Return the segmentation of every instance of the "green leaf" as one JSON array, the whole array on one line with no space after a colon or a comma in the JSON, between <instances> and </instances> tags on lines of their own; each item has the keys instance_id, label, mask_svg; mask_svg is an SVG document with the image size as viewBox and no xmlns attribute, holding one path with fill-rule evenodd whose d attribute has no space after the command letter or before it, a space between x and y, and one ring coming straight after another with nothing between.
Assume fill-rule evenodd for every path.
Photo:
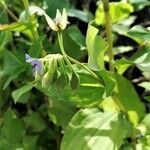
<instances>
[{"instance_id":1,"label":"green leaf","mask_svg":"<svg viewBox=\"0 0 150 150\"><path fill-rule=\"evenodd\" d=\"M124 19L130 15L130 13L134 12L133 11L133 9L132 5L128 4L130 3L120 2L111 2L109 3L110 9L110 15L113 23L120 21ZM95 20L96 24L100 25L101 24L105 24L105 17L103 9L103 5L104 4L100 3L96 11L96 16Z\"/></svg>"},{"instance_id":2,"label":"green leaf","mask_svg":"<svg viewBox=\"0 0 150 150\"><path fill-rule=\"evenodd\" d=\"M44 0L46 3L48 7L47 12L50 17L54 18L56 14L56 11L57 9L62 10L64 8L69 8L69 2L66 0Z\"/></svg>"},{"instance_id":3,"label":"green leaf","mask_svg":"<svg viewBox=\"0 0 150 150\"><path fill-rule=\"evenodd\" d=\"M89 22L86 38L86 43L88 51L89 56L88 63L89 67L94 70L100 70L104 69L104 55L106 51L107 47L107 44L104 39L103 39L99 36L97 35L99 30L93 26Z\"/></svg>"},{"instance_id":4,"label":"green leaf","mask_svg":"<svg viewBox=\"0 0 150 150\"><path fill-rule=\"evenodd\" d=\"M48 111L50 118L56 125L60 125L64 128L65 128L70 120L76 112L76 110L75 106L71 103L69 102L71 95L71 90L67 87L66 87L62 89L61 89L56 86L52 86L49 92L49 100L50 104L48 108L49 108Z\"/></svg>"},{"instance_id":5,"label":"green leaf","mask_svg":"<svg viewBox=\"0 0 150 150\"><path fill-rule=\"evenodd\" d=\"M145 82L147 81L143 82L139 84L138 85L144 88L145 88L146 91L150 91L150 82Z\"/></svg>"},{"instance_id":6,"label":"green leaf","mask_svg":"<svg viewBox=\"0 0 150 150\"><path fill-rule=\"evenodd\" d=\"M143 123L146 128L146 134L150 134L150 113L148 113L148 115L147 113L141 123L143 126Z\"/></svg>"},{"instance_id":7,"label":"green leaf","mask_svg":"<svg viewBox=\"0 0 150 150\"><path fill-rule=\"evenodd\" d=\"M76 59L79 59L83 57L83 54L85 54L85 51L82 50L85 49L85 38L81 33L78 28L74 26L71 26L69 27L65 30L63 32L63 41L65 50L68 55ZM57 43L56 48L56 49L54 53L59 52L58 49L59 51L59 46L57 42L56 45Z\"/></svg>"},{"instance_id":8,"label":"green leaf","mask_svg":"<svg viewBox=\"0 0 150 150\"><path fill-rule=\"evenodd\" d=\"M130 0L130 3L134 6L136 10L139 10L145 7L146 6L150 6L150 1L148 0Z\"/></svg>"},{"instance_id":9,"label":"green leaf","mask_svg":"<svg viewBox=\"0 0 150 150\"><path fill-rule=\"evenodd\" d=\"M145 42L148 42L150 38L150 30L147 29L141 26L137 25L133 27L125 34L134 40L139 44L141 45Z\"/></svg>"},{"instance_id":10,"label":"green leaf","mask_svg":"<svg viewBox=\"0 0 150 150\"><path fill-rule=\"evenodd\" d=\"M150 44L145 44L147 45L144 45L130 58L137 66L140 70L146 72L150 72Z\"/></svg>"},{"instance_id":11,"label":"green leaf","mask_svg":"<svg viewBox=\"0 0 150 150\"><path fill-rule=\"evenodd\" d=\"M10 74L10 72L11 72L18 68L19 67L23 67L24 64L23 63L18 57L16 53L13 53L7 50L2 50L0 51L1 63L2 61L1 65L2 69L0 73L1 74Z\"/></svg>"},{"instance_id":12,"label":"green leaf","mask_svg":"<svg viewBox=\"0 0 150 150\"><path fill-rule=\"evenodd\" d=\"M150 102L150 96L144 96L144 99L148 102Z\"/></svg>"},{"instance_id":13,"label":"green leaf","mask_svg":"<svg viewBox=\"0 0 150 150\"><path fill-rule=\"evenodd\" d=\"M124 73L132 64L133 66L133 62L124 58L122 58L120 59L115 61L115 66L117 70L118 74L120 74L120 75Z\"/></svg>"},{"instance_id":14,"label":"green leaf","mask_svg":"<svg viewBox=\"0 0 150 150\"><path fill-rule=\"evenodd\" d=\"M70 83L72 91L73 90L75 90L79 88L80 84L80 79L77 73L73 72L72 75Z\"/></svg>"},{"instance_id":15,"label":"green leaf","mask_svg":"<svg viewBox=\"0 0 150 150\"><path fill-rule=\"evenodd\" d=\"M9 143L11 145L13 145L17 143L21 142L24 132L24 129L22 121L21 122L20 118L17 117L14 112L9 109L5 112L4 117L4 121L3 125L1 129L1 137L5 138Z\"/></svg>"},{"instance_id":16,"label":"green leaf","mask_svg":"<svg viewBox=\"0 0 150 150\"><path fill-rule=\"evenodd\" d=\"M0 43L0 48L3 48L6 44L12 40L12 35L10 31L4 31L6 32L2 31L4 32L0 31L0 40L1 38Z\"/></svg>"},{"instance_id":17,"label":"green leaf","mask_svg":"<svg viewBox=\"0 0 150 150\"><path fill-rule=\"evenodd\" d=\"M116 84L117 84L116 87L115 91L116 93L116 100L117 98L119 102L122 106L124 110L124 111L129 112L129 113L134 111L138 116L140 120L141 119L142 119L145 114L145 110L144 106L140 101L140 99L133 86L127 79L117 74L115 74ZM134 118L133 119L134 121Z\"/></svg>"},{"instance_id":18,"label":"green leaf","mask_svg":"<svg viewBox=\"0 0 150 150\"><path fill-rule=\"evenodd\" d=\"M75 41L77 45L79 45L81 50L84 50L86 46L85 43L85 37L84 36L76 26L71 26L69 29L69 35L71 38L71 39Z\"/></svg>"},{"instance_id":19,"label":"green leaf","mask_svg":"<svg viewBox=\"0 0 150 150\"><path fill-rule=\"evenodd\" d=\"M103 70L99 72L100 77L103 82L103 84L105 88L105 95L103 96L104 98L110 96L111 95L113 90L115 86L115 82L111 73L107 71Z\"/></svg>"},{"instance_id":20,"label":"green leaf","mask_svg":"<svg viewBox=\"0 0 150 150\"><path fill-rule=\"evenodd\" d=\"M81 20L81 21L88 22L92 20L93 19L93 15L87 10L82 11L77 9L72 8L68 10L68 16L71 17L75 17Z\"/></svg>"},{"instance_id":21,"label":"green leaf","mask_svg":"<svg viewBox=\"0 0 150 150\"><path fill-rule=\"evenodd\" d=\"M24 69L21 65L21 67L17 67L19 68L13 70L13 72L11 72L7 78L7 79L3 87L3 90L7 88L11 82L12 81L18 78L18 77L21 73L25 71L25 67Z\"/></svg>"},{"instance_id":22,"label":"green leaf","mask_svg":"<svg viewBox=\"0 0 150 150\"><path fill-rule=\"evenodd\" d=\"M24 150L32 150L36 149L36 144L38 136L36 135L25 135L23 138L23 142Z\"/></svg>"},{"instance_id":23,"label":"green leaf","mask_svg":"<svg viewBox=\"0 0 150 150\"><path fill-rule=\"evenodd\" d=\"M31 114L25 116L23 119L26 126L26 128L35 133L43 131L47 126L46 123L42 117L41 115L40 117L40 114L36 112L32 112Z\"/></svg>"},{"instance_id":24,"label":"green leaf","mask_svg":"<svg viewBox=\"0 0 150 150\"><path fill-rule=\"evenodd\" d=\"M126 121L122 114L120 114L117 112L101 112L99 109L95 108L89 108L85 109L81 109L71 120L67 128L66 129L61 145L61 150L92 150L100 150L98 149L105 150L111 150L118 149L120 148L122 144L124 139L130 131L130 127L129 122ZM71 138L71 143L70 141Z\"/></svg>"},{"instance_id":25,"label":"green leaf","mask_svg":"<svg viewBox=\"0 0 150 150\"><path fill-rule=\"evenodd\" d=\"M12 96L14 100L15 103L18 101L21 96L32 89L34 85L32 84L27 84L18 89L12 92Z\"/></svg>"},{"instance_id":26,"label":"green leaf","mask_svg":"<svg viewBox=\"0 0 150 150\"><path fill-rule=\"evenodd\" d=\"M80 78L80 87L74 91L70 97L70 101L71 101L77 105L79 107L88 107L95 106L99 105L99 104L103 99L103 97L105 93L105 89L103 85L96 80L94 79L93 78L88 72L84 70L79 70L81 71L77 71L78 74Z\"/></svg>"},{"instance_id":27,"label":"green leaf","mask_svg":"<svg viewBox=\"0 0 150 150\"><path fill-rule=\"evenodd\" d=\"M43 47L41 46L42 42L43 41L45 37L43 36L39 37L33 44L30 48L29 51L30 56L37 58L38 58Z\"/></svg>"},{"instance_id":28,"label":"green leaf","mask_svg":"<svg viewBox=\"0 0 150 150\"><path fill-rule=\"evenodd\" d=\"M133 47L131 46L116 46L118 47L114 47L113 50L115 54L120 54L134 50L133 49Z\"/></svg>"}]
</instances>

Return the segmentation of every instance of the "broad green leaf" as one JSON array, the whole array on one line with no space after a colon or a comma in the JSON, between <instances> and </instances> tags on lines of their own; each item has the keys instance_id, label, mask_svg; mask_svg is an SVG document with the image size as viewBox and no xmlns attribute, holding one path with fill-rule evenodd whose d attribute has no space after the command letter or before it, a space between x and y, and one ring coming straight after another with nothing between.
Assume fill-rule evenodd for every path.
<instances>
[{"instance_id":1,"label":"broad green leaf","mask_svg":"<svg viewBox=\"0 0 150 150\"><path fill-rule=\"evenodd\" d=\"M123 74L132 64L133 66L133 62L124 58L122 58L120 59L115 61L115 67L117 70L118 74Z\"/></svg>"},{"instance_id":2,"label":"broad green leaf","mask_svg":"<svg viewBox=\"0 0 150 150\"><path fill-rule=\"evenodd\" d=\"M147 45L144 45L130 58L137 66L140 70L146 72L150 72L150 44L145 44Z\"/></svg>"},{"instance_id":3,"label":"broad green leaf","mask_svg":"<svg viewBox=\"0 0 150 150\"><path fill-rule=\"evenodd\" d=\"M68 55L74 58L78 59L82 58L84 53L86 53L81 49L84 48L85 48L85 39L84 37L79 30L80 29L76 29L78 28L74 26L71 26L69 27L65 30L63 32L63 41L65 50ZM56 43L57 45L57 49L55 53L58 52L59 48L58 43Z\"/></svg>"},{"instance_id":4,"label":"broad green leaf","mask_svg":"<svg viewBox=\"0 0 150 150\"><path fill-rule=\"evenodd\" d=\"M64 8L69 8L69 2L66 0L43 0L46 2L47 6L48 7L47 12L50 17L54 18L56 14L56 11L57 9L62 10Z\"/></svg>"},{"instance_id":5,"label":"broad green leaf","mask_svg":"<svg viewBox=\"0 0 150 150\"><path fill-rule=\"evenodd\" d=\"M11 72L12 73L8 75L10 76L8 76L6 81L3 87L3 90L7 88L11 82L12 81L18 78L18 77L21 73L25 71L25 67L24 69L21 65L21 67L19 67L16 69L15 69Z\"/></svg>"},{"instance_id":6,"label":"broad green leaf","mask_svg":"<svg viewBox=\"0 0 150 150\"><path fill-rule=\"evenodd\" d=\"M24 68L24 64L23 60L20 59L21 55L22 57L21 53L18 54L14 52L11 52L7 50L3 49L4 50L0 50L0 61L2 62L1 65L1 70L0 75L10 75L10 74L12 75L14 71L21 67L22 67L23 70Z\"/></svg>"},{"instance_id":7,"label":"broad green leaf","mask_svg":"<svg viewBox=\"0 0 150 150\"><path fill-rule=\"evenodd\" d=\"M98 29L91 25L91 23L89 23L86 37L86 43L88 51L89 56L88 63L89 67L94 70L100 70L104 69L104 55L106 51L107 47L107 44L105 40L101 38L98 34Z\"/></svg>"},{"instance_id":8,"label":"broad green leaf","mask_svg":"<svg viewBox=\"0 0 150 150\"><path fill-rule=\"evenodd\" d=\"M77 27L73 26L69 26L68 28L63 31L63 41L65 50L68 55L76 59L81 59L85 53L85 51L83 51L85 48L85 38L81 33ZM60 50L59 45L57 39L55 45L51 48L53 53L60 53Z\"/></svg>"},{"instance_id":9,"label":"broad green leaf","mask_svg":"<svg viewBox=\"0 0 150 150\"><path fill-rule=\"evenodd\" d=\"M21 142L24 132L24 130L23 123L20 118L17 117L14 112L9 109L5 112L4 116L3 127L2 125L1 132L1 137L5 138L8 141L10 145L13 145L17 143Z\"/></svg>"},{"instance_id":10,"label":"broad green leaf","mask_svg":"<svg viewBox=\"0 0 150 150\"><path fill-rule=\"evenodd\" d=\"M69 36L70 36L72 40L74 40L76 43L77 44L79 45L81 50L84 50L86 46L85 43L85 37L84 36L76 26L73 26L69 27Z\"/></svg>"},{"instance_id":11,"label":"broad green leaf","mask_svg":"<svg viewBox=\"0 0 150 150\"><path fill-rule=\"evenodd\" d=\"M14 100L15 104L17 102L22 95L26 93L32 89L34 85L32 84L27 84L18 89L12 92L12 96Z\"/></svg>"},{"instance_id":12,"label":"broad green leaf","mask_svg":"<svg viewBox=\"0 0 150 150\"><path fill-rule=\"evenodd\" d=\"M111 95L113 90L115 86L115 80L114 82L112 74L107 71L103 70L99 72L99 74L105 88L105 95L103 95L104 98L110 96Z\"/></svg>"},{"instance_id":13,"label":"broad green leaf","mask_svg":"<svg viewBox=\"0 0 150 150\"><path fill-rule=\"evenodd\" d=\"M129 16L131 12L132 13L133 12L133 8L132 5L128 4L130 3L120 2L111 2L109 3L110 9L110 14L112 22L114 23L122 20ZM101 24L105 24L105 17L103 9L103 5L104 4L100 3L96 11L96 18L95 20L96 24L100 25Z\"/></svg>"},{"instance_id":14,"label":"broad green leaf","mask_svg":"<svg viewBox=\"0 0 150 150\"><path fill-rule=\"evenodd\" d=\"M40 117L40 114L36 112L32 112L31 114L25 116L23 119L27 129L28 129L35 133L40 132L46 128L47 127L46 123L42 117L41 115Z\"/></svg>"},{"instance_id":15,"label":"broad green leaf","mask_svg":"<svg viewBox=\"0 0 150 150\"><path fill-rule=\"evenodd\" d=\"M114 54L120 54L134 50L133 49L133 47L131 46L117 46L119 47L115 47L113 48Z\"/></svg>"},{"instance_id":16,"label":"broad green leaf","mask_svg":"<svg viewBox=\"0 0 150 150\"><path fill-rule=\"evenodd\" d=\"M137 25L133 27L125 34L134 40L139 44L141 45L145 42L148 42L150 38L150 30L147 29L141 26Z\"/></svg>"},{"instance_id":17,"label":"broad green leaf","mask_svg":"<svg viewBox=\"0 0 150 150\"><path fill-rule=\"evenodd\" d=\"M50 103L48 107L49 109L48 108L48 113L50 118L56 125L60 125L64 128L65 128L70 120L76 112L76 110L75 106L71 103L69 102L71 95L71 90L66 87L62 89L61 89L56 86L52 86L52 87L49 92L49 103Z\"/></svg>"},{"instance_id":18,"label":"broad green leaf","mask_svg":"<svg viewBox=\"0 0 150 150\"><path fill-rule=\"evenodd\" d=\"M145 82L147 81L143 82L139 84L138 85L144 88L145 88L146 91L150 91L150 82Z\"/></svg>"},{"instance_id":19,"label":"broad green leaf","mask_svg":"<svg viewBox=\"0 0 150 150\"><path fill-rule=\"evenodd\" d=\"M144 7L146 6L150 6L150 1L148 0L130 0L130 3L134 6L136 10L140 10Z\"/></svg>"},{"instance_id":20,"label":"broad green leaf","mask_svg":"<svg viewBox=\"0 0 150 150\"><path fill-rule=\"evenodd\" d=\"M3 32L5 31L0 31L0 40L1 38L0 43L0 48L2 48L8 43L12 40L12 35L10 31L7 31Z\"/></svg>"},{"instance_id":21,"label":"broad green leaf","mask_svg":"<svg viewBox=\"0 0 150 150\"><path fill-rule=\"evenodd\" d=\"M145 114L145 110L144 106L140 101L140 99L133 86L127 79L117 74L115 74L116 84L117 84L116 86L116 90L115 88L116 95L115 97L120 104L123 105L120 107L123 107L125 112L131 112L136 111L134 112L138 115L139 119L142 119ZM133 119L134 121L134 118Z\"/></svg>"},{"instance_id":22,"label":"broad green leaf","mask_svg":"<svg viewBox=\"0 0 150 150\"><path fill-rule=\"evenodd\" d=\"M75 17L81 20L81 21L88 22L92 20L93 18L92 14L87 10L82 11L77 9L72 9L72 8L68 10L68 16L71 17Z\"/></svg>"},{"instance_id":23,"label":"broad green leaf","mask_svg":"<svg viewBox=\"0 0 150 150\"><path fill-rule=\"evenodd\" d=\"M122 114L121 114L117 112L102 112L97 108L88 108L86 109L81 109L71 120L67 128L66 129L61 145L61 150L97 150L101 149L102 150L118 150L121 146L123 142L124 138L126 138L128 133L130 132L130 127L129 122L126 121Z\"/></svg>"},{"instance_id":24,"label":"broad green leaf","mask_svg":"<svg viewBox=\"0 0 150 150\"><path fill-rule=\"evenodd\" d=\"M136 18L136 16L131 16L130 14L130 16L123 20L119 21L119 22L112 25L112 30L118 33L119 34L123 35L127 32L128 32L130 27L134 22Z\"/></svg>"},{"instance_id":25,"label":"broad green leaf","mask_svg":"<svg viewBox=\"0 0 150 150\"><path fill-rule=\"evenodd\" d=\"M148 127L150 130L150 113L148 113L148 115L147 113L142 121L142 123Z\"/></svg>"},{"instance_id":26,"label":"broad green leaf","mask_svg":"<svg viewBox=\"0 0 150 150\"><path fill-rule=\"evenodd\" d=\"M38 136L36 135L25 135L23 138L23 142L24 150L32 150L36 149L36 144Z\"/></svg>"},{"instance_id":27,"label":"broad green leaf","mask_svg":"<svg viewBox=\"0 0 150 150\"><path fill-rule=\"evenodd\" d=\"M88 72L84 70L79 70L81 71L77 71L78 74L80 78L80 87L74 91L70 97L70 101L71 101L77 105L77 106L82 107L98 106L98 105L102 100L105 93L105 89L102 83L101 83L92 77Z\"/></svg>"},{"instance_id":28,"label":"broad green leaf","mask_svg":"<svg viewBox=\"0 0 150 150\"><path fill-rule=\"evenodd\" d=\"M44 36L42 36L38 38L33 44L30 48L29 51L30 56L37 58L39 57L40 53L41 52L43 47L41 46L42 44L43 39L44 41Z\"/></svg>"}]
</instances>

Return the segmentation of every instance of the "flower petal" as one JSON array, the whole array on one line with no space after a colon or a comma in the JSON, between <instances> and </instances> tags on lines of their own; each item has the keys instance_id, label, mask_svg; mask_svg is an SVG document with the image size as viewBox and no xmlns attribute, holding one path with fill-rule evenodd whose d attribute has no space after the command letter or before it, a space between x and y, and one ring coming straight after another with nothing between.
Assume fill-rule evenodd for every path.
<instances>
[{"instance_id":1,"label":"flower petal","mask_svg":"<svg viewBox=\"0 0 150 150\"><path fill-rule=\"evenodd\" d=\"M67 13L65 8L64 7L62 14L60 25L60 27L63 31L66 27L67 25Z\"/></svg>"},{"instance_id":2,"label":"flower petal","mask_svg":"<svg viewBox=\"0 0 150 150\"><path fill-rule=\"evenodd\" d=\"M44 14L45 18L50 28L55 31L58 31L59 29L56 25L54 21L45 13Z\"/></svg>"},{"instance_id":3,"label":"flower petal","mask_svg":"<svg viewBox=\"0 0 150 150\"><path fill-rule=\"evenodd\" d=\"M61 15L60 11L59 10L58 8L57 10L55 19L55 23L58 27L60 25L62 16Z\"/></svg>"}]
</instances>

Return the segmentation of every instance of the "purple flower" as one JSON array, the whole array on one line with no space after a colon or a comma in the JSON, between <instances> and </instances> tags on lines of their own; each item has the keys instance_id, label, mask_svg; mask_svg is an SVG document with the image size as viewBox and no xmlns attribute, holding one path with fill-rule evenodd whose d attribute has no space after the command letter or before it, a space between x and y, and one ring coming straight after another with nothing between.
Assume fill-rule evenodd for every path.
<instances>
[{"instance_id":1,"label":"purple flower","mask_svg":"<svg viewBox=\"0 0 150 150\"><path fill-rule=\"evenodd\" d=\"M30 55L26 54L26 62L30 63L33 67L33 75L37 75L35 74L42 75L43 73L43 66L40 60L36 58L32 58Z\"/></svg>"}]
</instances>

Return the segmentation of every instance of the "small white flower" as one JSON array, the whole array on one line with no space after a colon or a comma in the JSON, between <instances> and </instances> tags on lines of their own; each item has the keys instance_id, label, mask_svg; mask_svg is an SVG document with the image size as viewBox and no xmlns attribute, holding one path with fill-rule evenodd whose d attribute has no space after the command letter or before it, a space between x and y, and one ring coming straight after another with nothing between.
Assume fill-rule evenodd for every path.
<instances>
[{"instance_id":1,"label":"small white flower","mask_svg":"<svg viewBox=\"0 0 150 150\"><path fill-rule=\"evenodd\" d=\"M64 30L66 28L67 24L67 15L66 10L64 7L62 14L60 12L57 8L57 11L56 16L54 21L46 14L44 14L45 17L47 22L51 29L55 31Z\"/></svg>"}]
</instances>

